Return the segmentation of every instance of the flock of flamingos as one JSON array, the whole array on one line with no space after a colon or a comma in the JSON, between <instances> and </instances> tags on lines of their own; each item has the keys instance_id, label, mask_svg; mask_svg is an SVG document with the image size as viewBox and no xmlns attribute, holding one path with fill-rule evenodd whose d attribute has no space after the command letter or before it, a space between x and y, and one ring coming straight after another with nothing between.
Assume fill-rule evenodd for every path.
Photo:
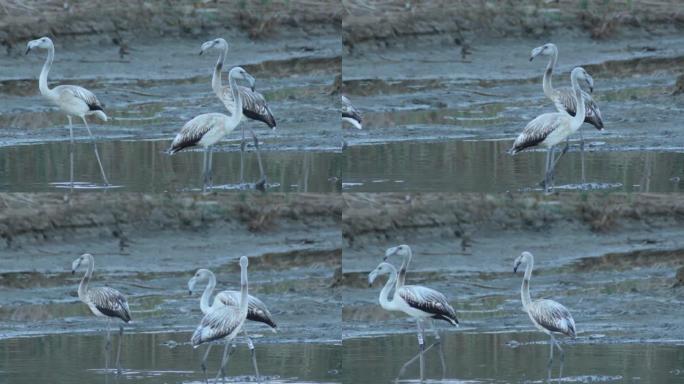
<instances>
[{"instance_id":1,"label":"flock of flamingos","mask_svg":"<svg viewBox=\"0 0 684 384\"><path fill-rule=\"evenodd\" d=\"M580 130L580 149L584 149L581 127L585 121L600 130L604 128L600 111L590 94L582 89L581 84L585 84L593 92L593 79L582 67L575 67L570 74L571 87L553 88L552 83L552 74L558 58L558 49L554 44L549 43L532 50L530 60L541 55L550 57L543 79L544 95L552 101L558 112L541 114L528 123L514 142L509 152L513 155L528 148L539 146L547 149L545 173L541 184L546 192L550 192L553 186L554 170L559 160L569 150L569 136ZM241 67L235 67L229 70L227 87L222 84L222 69L229 47L226 40L219 38L202 43L200 54L213 49L219 50L220 54L213 73L211 88L227 109L228 115L221 113L206 113L197 116L186 123L172 141L168 154L174 154L186 148L199 147L204 149L203 172L204 176L203 191L212 186L212 146L232 132L240 123L243 117L263 122L270 128L275 129L276 121L262 94L255 91L255 79ZM73 187L73 138L72 119L76 117L82 120L90 136L94 140L85 116L94 116L105 122L107 117L100 102L92 92L80 86L64 85L49 88L47 78L54 59L55 49L52 40L48 36L28 42L26 54L35 49L44 49L49 52L39 77L39 88L41 95L61 109L67 116L72 146L70 176ZM346 96L342 96L342 119L359 129L363 128L361 115ZM267 182L260 154L258 138L250 128L258 160L260 177L253 187L262 190L266 188ZM109 185L95 142L94 149L104 184ZM242 124L241 155L245 154L245 132ZM556 157L555 153L557 146L565 140L567 144ZM238 80L247 81L250 87L236 84ZM245 184L241 172L240 185ZM241 156L241 171L244 164Z\"/></svg>"},{"instance_id":2,"label":"flock of flamingos","mask_svg":"<svg viewBox=\"0 0 684 384\"><path fill-rule=\"evenodd\" d=\"M191 345L196 348L203 344L208 344L201 362L201 369L208 384L206 361L213 341L223 341L225 346L215 381L221 376L225 379L225 370L233 347L232 342L239 333L243 334L249 348L257 381L261 381L254 346L245 328L246 320L263 323L276 330L277 326L268 308L262 301L248 293L248 258L244 255L239 259L240 269L240 291L222 291L216 295L210 305L210 298L216 285L216 276L209 269L199 269L188 282L188 290L191 295L197 283L207 283L200 300L200 309L204 315L191 337ZM441 339L433 323L433 319L444 320L454 327L459 325L456 312L444 294L428 287L405 284L408 268L412 259L412 251L408 245L399 245L386 250L383 260L368 276L369 287L380 275L390 275L379 295L379 303L384 310L402 312L416 320L419 349L420 377L424 378L424 363L425 345L424 322L428 322L438 344ZM521 291L522 305L535 327L550 336L549 377L555 347L559 350L561 358L561 373L564 352L554 335L561 334L574 338L576 334L575 322L568 309L558 302L546 299L531 300L529 289L534 260L532 253L524 252L514 261L514 274L523 263L525 270ZM126 297L120 291L107 287L90 288L89 284L94 268L94 257L90 254L84 254L72 262L72 274L83 264L87 269L78 287L78 298L86 304L95 316L107 319L106 351L106 368L108 371L111 346L111 320L117 318L128 324L132 318ZM120 324L116 360L116 372L121 375L120 354L124 327ZM402 263L398 271L388 260L394 257L402 257ZM400 373L412 362L415 358L405 364Z\"/></svg>"}]
</instances>

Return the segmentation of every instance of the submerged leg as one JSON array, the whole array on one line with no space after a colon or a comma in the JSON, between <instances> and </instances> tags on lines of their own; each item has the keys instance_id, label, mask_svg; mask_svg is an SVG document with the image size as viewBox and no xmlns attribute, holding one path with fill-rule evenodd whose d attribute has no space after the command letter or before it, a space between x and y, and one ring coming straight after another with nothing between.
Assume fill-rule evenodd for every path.
<instances>
[{"instance_id":1,"label":"submerged leg","mask_svg":"<svg viewBox=\"0 0 684 384\"><path fill-rule=\"evenodd\" d=\"M439 354L442 370L442 377L443 379L446 375L446 364L443 349L443 347L439 333L436 328L434 324L434 320L430 319L430 327L435 337L435 343L438 347L438 356Z\"/></svg>"},{"instance_id":2,"label":"submerged leg","mask_svg":"<svg viewBox=\"0 0 684 384\"><path fill-rule=\"evenodd\" d=\"M550 346L550 351L548 365L549 369L552 365L553 359L553 355L555 343L555 339L553 335L551 335L549 344Z\"/></svg>"},{"instance_id":3,"label":"submerged leg","mask_svg":"<svg viewBox=\"0 0 684 384\"><path fill-rule=\"evenodd\" d=\"M417 318L418 336L418 340L420 349L419 356L420 376L420 380L423 381L424 379L424 354L425 350L424 337L424 333L421 320Z\"/></svg>"},{"instance_id":4,"label":"submerged leg","mask_svg":"<svg viewBox=\"0 0 684 384\"><path fill-rule=\"evenodd\" d=\"M97 145L90 129L84 116L82 119L88 132L93 143L95 155L98 163L105 186L108 186L109 184L108 180L104 171L100 158L98 150Z\"/></svg>"},{"instance_id":5,"label":"submerged leg","mask_svg":"<svg viewBox=\"0 0 684 384\"><path fill-rule=\"evenodd\" d=\"M404 374L406 369L413 363L418 359L419 359L422 353L420 352L406 362L401 368L398 375L397 380ZM438 344L434 343L427 347L426 347L423 353L427 353L429 350L437 345Z\"/></svg>"},{"instance_id":6,"label":"submerged leg","mask_svg":"<svg viewBox=\"0 0 684 384\"><path fill-rule=\"evenodd\" d=\"M241 128L242 133L242 137L240 147L240 184L243 185L244 183L244 159L246 143L245 136L245 132L244 123Z\"/></svg>"},{"instance_id":7,"label":"submerged leg","mask_svg":"<svg viewBox=\"0 0 684 384\"><path fill-rule=\"evenodd\" d=\"M206 363L207 359L207 358L212 347L212 344L208 344L205 353L201 362L201 368L203 372L205 379L205 383L208 384L207 367Z\"/></svg>"},{"instance_id":8,"label":"submerged leg","mask_svg":"<svg viewBox=\"0 0 684 384\"><path fill-rule=\"evenodd\" d=\"M122 370L121 368L120 359L122 341L123 337L124 329L123 325L120 325L119 332L119 340L117 350L116 366L117 368L117 375L120 375Z\"/></svg>"},{"instance_id":9,"label":"submerged leg","mask_svg":"<svg viewBox=\"0 0 684 384\"><path fill-rule=\"evenodd\" d=\"M207 147L208 155L207 165L208 171L208 181L210 190L213 189L213 147Z\"/></svg>"},{"instance_id":10,"label":"submerged leg","mask_svg":"<svg viewBox=\"0 0 684 384\"><path fill-rule=\"evenodd\" d=\"M73 190L74 184L74 156L75 146L73 133L72 118L71 116L67 115L69 124L70 142L70 185Z\"/></svg>"},{"instance_id":11,"label":"submerged leg","mask_svg":"<svg viewBox=\"0 0 684 384\"><path fill-rule=\"evenodd\" d=\"M203 154L203 165L202 169L203 179L203 186L202 190L203 192L207 192L208 184L208 147L206 147Z\"/></svg>"},{"instance_id":12,"label":"submerged leg","mask_svg":"<svg viewBox=\"0 0 684 384\"><path fill-rule=\"evenodd\" d=\"M550 182L549 178L551 163L552 152L552 148L548 148L547 151L546 155L544 179L542 182L542 186L543 186L545 192L547 193L549 192L549 188Z\"/></svg>"},{"instance_id":13,"label":"submerged leg","mask_svg":"<svg viewBox=\"0 0 684 384\"><path fill-rule=\"evenodd\" d=\"M106 335L105 352L105 368L107 372L109 368L109 360L112 342L111 344L111 329L110 331L111 320L109 317L107 320L107 331Z\"/></svg>"},{"instance_id":14,"label":"submerged leg","mask_svg":"<svg viewBox=\"0 0 684 384\"><path fill-rule=\"evenodd\" d=\"M225 368L228 362L229 358L233 351L234 347L231 342L232 341L227 340L225 345L220 367L217 373L215 380L219 380L218 379L220 375L222 378L222 382L225 382ZM230 352L229 354L229 350L230 348Z\"/></svg>"},{"instance_id":15,"label":"submerged leg","mask_svg":"<svg viewBox=\"0 0 684 384\"><path fill-rule=\"evenodd\" d=\"M252 135L256 151L259 169L260 173L260 177L259 181L255 184L255 188L259 190L265 190L266 184L267 182L264 170L259 148L258 139L254 132L250 128L250 132Z\"/></svg>"},{"instance_id":16,"label":"submerged leg","mask_svg":"<svg viewBox=\"0 0 684 384\"><path fill-rule=\"evenodd\" d=\"M257 382L260 382L260 374L258 369L255 351L255 348L251 339L243 328L243 332L246 339L251 356L252 361L256 376Z\"/></svg>"}]
</instances>

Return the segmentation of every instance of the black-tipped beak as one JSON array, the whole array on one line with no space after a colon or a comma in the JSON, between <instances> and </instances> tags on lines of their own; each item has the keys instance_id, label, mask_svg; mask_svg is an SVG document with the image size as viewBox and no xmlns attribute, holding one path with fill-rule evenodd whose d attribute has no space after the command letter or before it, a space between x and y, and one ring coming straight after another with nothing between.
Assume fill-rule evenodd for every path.
<instances>
[{"instance_id":1,"label":"black-tipped beak","mask_svg":"<svg viewBox=\"0 0 684 384\"><path fill-rule=\"evenodd\" d=\"M383 259L383 261L387 261L388 257L389 256L384 256Z\"/></svg>"},{"instance_id":2,"label":"black-tipped beak","mask_svg":"<svg viewBox=\"0 0 684 384\"><path fill-rule=\"evenodd\" d=\"M531 56L529 59L530 63L532 60L533 62L534 56Z\"/></svg>"},{"instance_id":3,"label":"black-tipped beak","mask_svg":"<svg viewBox=\"0 0 684 384\"><path fill-rule=\"evenodd\" d=\"M72 275L75 274L75 270L72 270Z\"/></svg>"},{"instance_id":4,"label":"black-tipped beak","mask_svg":"<svg viewBox=\"0 0 684 384\"><path fill-rule=\"evenodd\" d=\"M199 53L199 56L202 56L204 52L202 49Z\"/></svg>"},{"instance_id":5,"label":"black-tipped beak","mask_svg":"<svg viewBox=\"0 0 684 384\"><path fill-rule=\"evenodd\" d=\"M368 286L371 287L372 287L373 284L369 282Z\"/></svg>"},{"instance_id":6,"label":"black-tipped beak","mask_svg":"<svg viewBox=\"0 0 684 384\"><path fill-rule=\"evenodd\" d=\"M192 292L190 289L188 292L189 297L190 296L192 296Z\"/></svg>"},{"instance_id":7,"label":"black-tipped beak","mask_svg":"<svg viewBox=\"0 0 684 384\"><path fill-rule=\"evenodd\" d=\"M594 90L593 86L591 86L589 87L590 93L593 93L593 88Z\"/></svg>"},{"instance_id":8,"label":"black-tipped beak","mask_svg":"<svg viewBox=\"0 0 684 384\"><path fill-rule=\"evenodd\" d=\"M517 273L518 266L516 266L518 265L514 266L514 270L513 268L514 274Z\"/></svg>"},{"instance_id":9,"label":"black-tipped beak","mask_svg":"<svg viewBox=\"0 0 684 384\"><path fill-rule=\"evenodd\" d=\"M27 47L26 52L25 50L25 55L28 55L29 51L30 53L31 48Z\"/></svg>"}]
</instances>

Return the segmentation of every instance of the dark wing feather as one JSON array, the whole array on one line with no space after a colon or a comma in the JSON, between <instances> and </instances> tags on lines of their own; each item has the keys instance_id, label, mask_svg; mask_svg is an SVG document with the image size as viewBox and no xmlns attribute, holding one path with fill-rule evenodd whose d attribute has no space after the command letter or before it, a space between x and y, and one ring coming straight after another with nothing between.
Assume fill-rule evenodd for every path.
<instances>
[{"instance_id":1,"label":"dark wing feather","mask_svg":"<svg viewBox=\"0 0 684 384\"><path fill-rule=\"evenodd\" d=\"M397 294L410 306L422 311L433 315L432 318L441 319L447 321L454 325L458 324L455 310L448 302L447 298L441 293L429 288L421 286L403 286L397 290Z\"/></svg>"},{"instance_id":2,"label":"dark wing feather","mask_svg":"<svg viewBox=\"0 0 684 384\"><path fill-rule=\"evenodd\" d=\"M547 113L539 116L528 123L521 133L516 139L508 153L515 154L527 148L535 146L544 141L549 134L559 127L560 122L559 113Z\"/></svg>"},{"instance_id":3,"label":"dark wing feather","mask_svg":"<svg viewBox=\"0 0 684 384\"><path fill-rule=\"evenodd\" d=\"M170 154L174 154L186 148L195 146L202 138L213 126L217 121L217 119L225 118L227 116L220 114L203 114L197 116L186 123L175 137L168 151Z\"/></svg>"},{"instance_id":4,"label":"dark wing feather","mask_svg":"<svg viewBox=\"0 0 684 384\"><path fill-rule=\"evenodd\" d=\"M130 312L126 297L117 290L107 287L91 288L88 292L89 299L98 311L107 316L120 318L125 322L129 322L131 318Z\"/></svg>"},{"instance_id":5,"label":"dark wing feather","mask_svg":"<svg viewBox=\"0 0 684 384\"><path fill-rule=\"evenodd\" d=\"M529 307L529 313L540 326L552 332L561 333L574 338L576 336L575 323L568 309L561 304L552 300L543 299L532 302Z\"/></svg>"},{"instance_id":6,"label":"dark wing feather","mask_svg":"<svg viewBox=\"0 0 684 384\"><path fill-rule=\"evenodd\" d=\"M264 323L272 328L278 328L270 312L264 303L259 299L251 295L248 295L248 307L247 320ZM237 307L239 304L240 291L222 291L217 296L217 297L223 305L233 306Z\"/></svg>"},{"instance_id":7,"label":"dark wing feather","mask_svg":"<svg viewBox=\"0 0 684 384\"><path fill-rule=\"evenodd\" d=\"M350 118L356 120L360 125L362 122L362 118L360 112L352 105L350 101L346 96L342 96L342 117Z\"/></svg>"},{"instance_id":8,"label":"dark wing feather","mask_svg":"<svg viewBox=\"0 0 684 384\"><path fill-rule=\"evenodd\" d=\"M599 131L604 127L600 111L598 106L595 102L590 94L582 90L582 94L585 104L585 118L584 122L594 125ZM555 102L557 109L563 109L572 116L574 116L577 108L576 101L571 88L565 87L555 89L557 97Z\"/></svg>"},{"instance_id":9,"label":"dark wing feather","mask_svg":"<svg viewBox=\"0 0 684 384\"><path fill-rule=\"evenodd\" d=\"M262 94L244 86L238 86L238 91L242 99L243 105L243 114L247 117L254 120L261 121L268 125L271 129L276 127L276 121ZM229 110L233 108L234 102L229 86L224 86L222 92L221 99Z\"/></svg>"},{"instance_id":10,"label":"dark wing feather","mask_svg":"<svg viewBox=\"0 0 684 384\"><path fill-rule=\"evenodd\" d=\"M103 110L102 105L94 94L90 91L86 89L79 86L71 85L62 85L54 88L53 91L56 91L60 94L64 92L68 92L75 97L80 99L84 101L88 106L91 111L99 110Z\"/></svg>"},{"instance_id":11,"label":"dark wing feather","mask_svg":"<svg viewBox=\"0 0 684 384\"><path fill-rule=\"evenodd\" d=\"M239 316L239 308L232 306L216 306L203 317L200 324L192 335L191 342L193 346L212 341L221 339L235 332L242 323Z\"/></svg>"}]
</instances>

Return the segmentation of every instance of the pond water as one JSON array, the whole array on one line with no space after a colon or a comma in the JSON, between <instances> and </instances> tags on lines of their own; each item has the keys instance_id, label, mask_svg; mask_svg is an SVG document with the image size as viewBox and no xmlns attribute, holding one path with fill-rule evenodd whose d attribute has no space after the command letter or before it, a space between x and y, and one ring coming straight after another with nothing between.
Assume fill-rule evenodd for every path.
<instances>
[{"instance_id":1,"label":"pond water","mask_svg":"<svg viewBox=\"0 0 684 384\"><path fill-rule=\"evenodd\" d=\"M98 143L98 148L105 172L113 189L131 191L158 192L170 191L201 190L203 183L202 169L203 151L187 151L170 156L165 152L171 143L167 140L119 140ZM70 187L70 144L66 142L48 142L37 144L0 147L0 191L51 191ZM269 185L268 189L273 191L332 192L339 190L337 181L339 174L340 154L334 152L267 150L262 149L262 158ZM227 144L214 149L213 158L213 174L214 188L218 190L246 188L250 186L240 184L240 152L238 143L234 145ZM93 144L87 141L80 141L75 144L74 157L74 176L75 188L86 189L104 188L99 168L93 150ZM244 162L244 184L256 182L260 177L256 153L252 150L245 153Z\"/></svg>"},{"instance_id":2,"label":"pond water","mask_svg":"<svg viewBox=\"0 0 684 384\"><path fill-rule=\"evenodd\" d=\"M512 143L508 140L477 141L463 140L452 140L440 142L400 141L380 144L351 146L346 149L342 172L344 180L343 189L350 192L415 191L488 192L497 192L541 189L538 184L543 179L546 151L526 151L512 157L506 153ZM684 176L684 153L671 151L667 152L645 151L599 151L586 148L583 157L573 142L570 149L558 164L556 171L556 188L578 190L605 189L614 191L665 192L680 192L680 181Z\"/></svg>"},{"instance_id":3,"label":"pond water","mask_svg":"<svg viewBox=\"0 0 684 384\"><path fill-rule=\"evenodd\" d=\"M425 378L427 382L464 383L538 383L546 381L548 377L547 364L549 351L546 336L540 333L474 333L451 332L443 334L442 350L445 358L445 369L442 371L437 345L425 352ZM580 337L574 341L561 342L566 354L560 383L616 382L677 383L684 381L684 341L674 344L596 341L586 337ZM344 339L343 344L343 383L389 383L395 380L403 364L416 355L418 349L416 335L408 333L374 337ZM400 382L419 382L419 366L415 362L405 370ZM558 382L560 362L557 358L552 367L553 382ZM428 337L427 347L431 345L433 337Z\"/></svg>"},{"instance_id":4,"label":"pond water","mask_svg":"<svg viewBox=\"0 0 684 384\"><path fill-rule=\"evenodd\" d=\"M0 340L0 382L17 384L42 382L49 383L204 383L200 362L205 350L204 345L194 350L188 343L191 334L185 333L161 333L125 334L121 354L123 372L121 377L105 370L104 333L83 335L63 334L35 337ZM303 343L261 344L255 340L259 368L263 381L282 383L326 383L338 381L341 357L341 346L332 344ZM256 380L248 350L243 342L239 341L238 348L228 362L227 377L228 382L247 382ZM208 357L208 373L212 379L215 375L223 347L215 346ZM114 351L118 342L118 336L113 336Z\"/></svg>"}]
</instances>

